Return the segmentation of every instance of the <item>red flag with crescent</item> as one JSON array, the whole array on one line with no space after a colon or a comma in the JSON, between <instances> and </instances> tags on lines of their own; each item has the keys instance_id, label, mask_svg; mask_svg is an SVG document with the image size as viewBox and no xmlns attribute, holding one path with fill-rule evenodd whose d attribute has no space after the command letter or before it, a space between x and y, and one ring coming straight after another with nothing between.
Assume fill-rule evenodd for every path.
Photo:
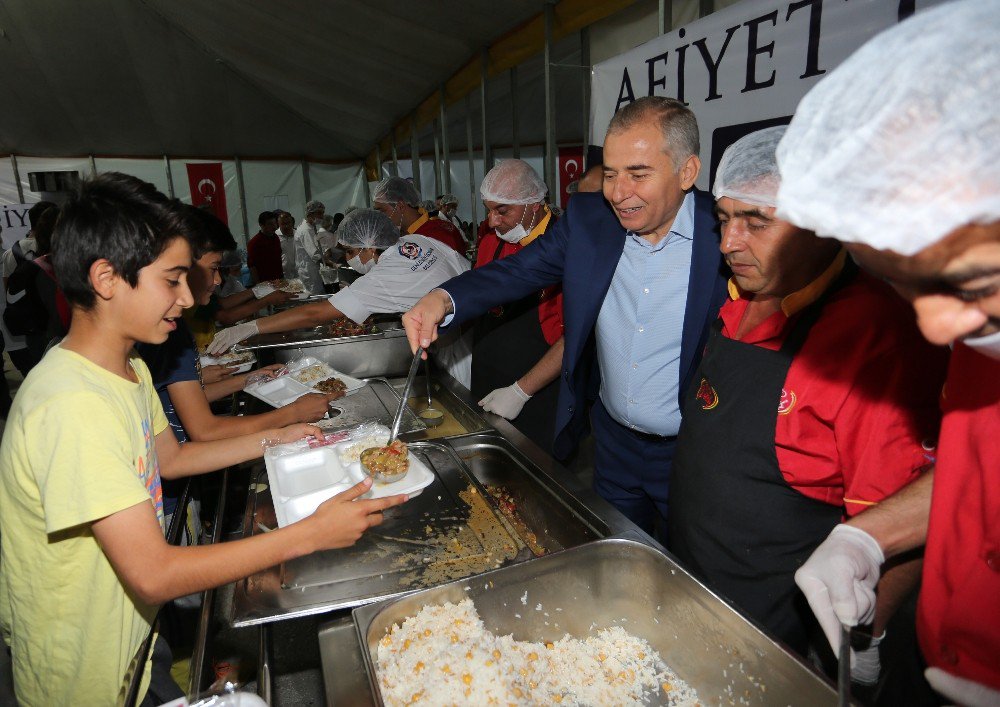
<instances>
[{"instance_id":1,"label":"red flag with crescent","mask_svg":"<svg viewBox=\"0 0 1000 707\"><path fill-rule=\"evenodd\" d=\"M565 209L570 196L567 187L573 182L579 180L583 172L583 147L572 147L558 148L559 193L558 205Z\"/></svg>"},{"instance_id":2,"label":"red flag with crescent","mask_svg":"<svg viewBox=\"0 0 1000 707\"><path fill-rule=\"evenodd\" d=\"M191 199L194 206L204 206L224 223L228 224L228 215L226 201L225 186L221 162L213 163L186 163L190 189Z\"/></svg>"}]
</instances>

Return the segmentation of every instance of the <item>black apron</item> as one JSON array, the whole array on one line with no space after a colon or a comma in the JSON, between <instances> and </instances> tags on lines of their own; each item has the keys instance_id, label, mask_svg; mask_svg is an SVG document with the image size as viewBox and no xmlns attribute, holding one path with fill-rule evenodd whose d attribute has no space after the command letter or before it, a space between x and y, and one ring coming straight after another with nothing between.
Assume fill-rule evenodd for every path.
<instances>
[{"instance_id":1,"label":"black apron","mask_svg":"<svg viewBox=\"0 0 1000 707\"><path fill-rule=\"evenodd\" d=\"M683 565L794 649L804 654L814 618L792 575L842 519L842 508L806 497L788 485L778 466L775 447L775 430L780 404L789 367L830 295L855 277L857 268L849 258L841 275L822 297L803 311L778 352L726 338L721 332L721 318L714 323L701 364L685 397L682 424L672 471L668 511L670 548Z\"/></svg>"},{"instance_id":2,"label":"black apron","mask_svg":"<svg viewBox=\"0 0 1000 707\"><path fill-rule=\"evenodd\" d=\"M520 299L495 308L479 318L474 326L472 360L472 393L476 402L495 389L509 386L529 371L550 348L542 332L538 311L541 293L537 292ZM559 387L557 379L537 392L525 405L521 412L511 423L521 432L550 454L553 446L555 416ZM505 243L501 240L492 259L498 259Z\"/></svg>"}]
</instances>

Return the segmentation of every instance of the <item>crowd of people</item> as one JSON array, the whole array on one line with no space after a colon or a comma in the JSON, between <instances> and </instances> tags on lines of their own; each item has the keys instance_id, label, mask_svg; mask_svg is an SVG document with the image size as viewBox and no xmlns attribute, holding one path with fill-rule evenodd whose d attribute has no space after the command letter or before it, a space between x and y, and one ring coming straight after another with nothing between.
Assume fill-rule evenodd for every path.
<instances>
[{"instance_id":1,"label":"crowd of people","mask_svg":"<svg viewBox=\"0 0 1000 707\"><path fill-rule=\"evenodd\" d=\"M454 194L425 204L410 180L389 176L374 189L371 206L329 216L322 201L308 201L299 224L287 210L262 212L244 263L229 228L204 210L169 199L135 177L112 173L91 178L61 207L42 201L30 211L31 233L2 256L6 307L1 328L10 359L26 377L12 403L7 395L0 461L0 630L10 650L18 699L25 704L120 703L132 675L140 675L141 704L157 705L181 695L170 676L169 636L159 636L147 662L140 649L162 604L314 551L351 545L406 496L361 501L370 480L332 498L301 523L225 545L199 545L198 498L182 492L189 478L260 456L263 445L314 436L334 394L313 393L264 414L229 416L212 406L276 367L236 374L226 365L201 366L202 353L221 354L250 337L387 313L401 314L413 350L420 346L488 412L506 418L536 445L570 465L584 436L594 439L593 491L669 550L681 565L798 655L832 675L844 625L851 628L852 678L862 700L888 704L1000 704L1000 164L998 17L983 3L961 0L914 16L873 39L822 80L802 100L789 124L748 133L726 148L708 194L695 187L703 168L697 115L674 98L641 97L618 110L606 131L602 162L583 174L564 214L549 202L549 188L528 163L515 159L498 162L479 185L486 216L476 233L457 217ZM164 535L183 500L188 524L177 545ZM299 280L314 300L292 307L286 281Z\"/></svg>"}]
</instances>

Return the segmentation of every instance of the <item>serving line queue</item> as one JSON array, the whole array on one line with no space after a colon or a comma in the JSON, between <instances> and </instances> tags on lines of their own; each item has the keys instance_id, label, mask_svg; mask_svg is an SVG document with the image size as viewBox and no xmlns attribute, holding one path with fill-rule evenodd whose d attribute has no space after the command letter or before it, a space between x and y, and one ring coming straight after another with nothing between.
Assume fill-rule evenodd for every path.
<instances>
[{"instance_id":1,"label":"serving line queue","mask_svg":"<svg viewBox=\"0 0 1000 707\"><path fill-rule=\"evenodd\" d=\"M921 576L921 560L911 553L926 542L917 625L932 698L982 705L1000 701L1000 597L997 479L1000 362L998 142L989 107L1000 99L1000 55L992 44L999 19L980 3L965 0L917 15L872 40L807 94L790 126L749 134L725 151L711 196L693 188L701 168L696 117L683 104L668 98L641 98L616 113L604 142L603 195L578 193L560 220L544 204L544 183L520 160L500 162L481 187L491 232L473 270L456 249L420 229L455 227L420 210L411 184L391 177L375 191L374 208L349 212L337 228L338 243L361 278L327 299L220 330L208 350L221 353L251 335L313 326L345 316L359 323L375 312L401 312L412 349L427 347L456 380L482 391L481 406L524 423L557 458L569 458L589 428L595 442L594 492L674 552L684 567L803 657L818 661L838 646L841 624L859 627L851 644L855 678L864 686L881 680L880 645L891 616ZM173 547L162 538L176 490L165 483L257 457L264 439L287 442L322 433L310 424L324 415L332 396L315 394L261 416L215 416L209 403L241 389L246 379L216 371L207 385L181 311L210 302L232 234L131 177L111 174L93 178L62 210L53 238L52 264L73 314L68 333L29 375L13 403L0 452L0 626L11 650L17 696L23 704L120 703L157 607L168 600L237 579L316 549L348 546L406 497L356 501L370 481L334 497L301 523L223 546ZM153 705L175 696L162 641L142 671L140 698ZM322 211L312 202L300 230L312 230ZM262 304L234 291L246 314ZM922 119L931 106L940 108L940 120ZM262 214L262 235L276 233ZM941 57L929 71L921 57Z\"/></svg>"}]
</instances>

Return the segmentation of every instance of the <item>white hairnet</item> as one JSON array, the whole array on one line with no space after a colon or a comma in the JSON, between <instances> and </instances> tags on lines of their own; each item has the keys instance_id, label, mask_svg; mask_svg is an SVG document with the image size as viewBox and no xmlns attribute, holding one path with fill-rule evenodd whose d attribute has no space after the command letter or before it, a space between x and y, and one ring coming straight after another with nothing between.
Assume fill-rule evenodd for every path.
<instances>
[{"instance_id":1,"label":"white hairnet","mask_svg":"<svg viewBox=\"0 0 1000 707\"><path fill-rule=\"evenodd\" d=\"M400 231L385 214L373 209L363 209L359 208L347 214L337 229L337 238L341 246L348 248L373 248L379 250L385 250L395 244L400 238Z\"/></svg>"},{"instance_id":2,"label":"white hairnet","mask_svg":"<svg viewBox=\"0 0 1000 707\"><path fill-rule=\"evenodd\" d=\"M325 205L320 201L316 200L312 200L307 203L305 207L305 212L308 216L308 214L317 213L325 210Z\"/></svg>"},{"instance_id":3,"label":"white hairnet","mask_svg":"<svg viewBox=\"0 0 1000 707\"><path fill-rule=\"evenodd\" d=\"M532 204L543 200L548 190L544 182L528 163L519 159L508 159L499 162L486 174L481 186L480 192L483 200L503 204L515 205Z\"/></svg>"},{"instance_id":4,"label":"white hairnet","mask_svg":"<svg viewBox=\"0 0 1000 707\"><path fill-rule=\"evenodd\" d=\"M1000 220L1000 76L1000 13L995 2L963 0L922 12L873 38L812 89L801 102L776 154L782 179L777 202L778 216L819 234L912 256L963 225Z\"/></svg>"},{"instance_id":5,"label":"white hairnet","mask_svg":"<svg viewBox=\"0 0 1000 707\"><path fill-rule=\"evenodd\" d=\"M775 205L780 179L775 157L775 150L787 127L783 125L764 129L747 135L735 142L726 149L718 165L713 192L716 199L724 197L760 206L771 207Z\"/></svg>"},{"instance_id":6,"label":"white hairnet","mask_svg":"<svg viewBox=\"0 0 1000 707\"><path fill-rule=\"evenodd\" d=\"M414 208L418 207L420 203L420 196L413 184L409 180L396 176L391 176L386 178L375 187L372 197L373 202L377 202L393 204L400 201Z\"/></svg>"}]
</instances>

